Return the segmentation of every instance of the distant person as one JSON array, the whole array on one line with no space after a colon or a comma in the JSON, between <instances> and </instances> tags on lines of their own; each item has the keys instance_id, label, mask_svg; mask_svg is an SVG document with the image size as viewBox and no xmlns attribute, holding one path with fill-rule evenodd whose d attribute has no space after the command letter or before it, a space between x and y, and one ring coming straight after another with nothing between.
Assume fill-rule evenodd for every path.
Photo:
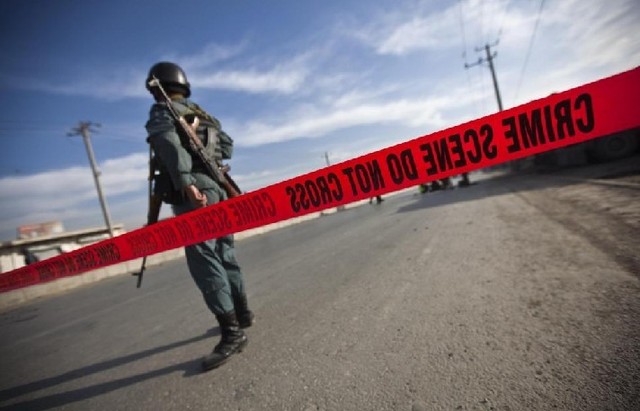
<instances>
[{"instance_id":1,"label":"distant person","mask_svg":"<svg viewBox=\"0 0 640 411\"><path fill-rule=\"evenodd\" d=\"M458 182L459 187L466 187L470 185L471 185L468 175L468 173L462 173L461 176L461 181Z\"/></svg>"},{"instance_id":2,"label":"distant person","mask_svg":"<svg viewBox=\"0 0 640 411\"><path fill-rule=\"evenodd\" d=\"M377 204L379 204L385 200L379 195L374 197L373 197L369 199L369 204L373 204L372 203L375 197L376 203Z\"/></svg>"},{"instance_id":3,"label":"distant person","mask_svg":"<svg viewBox=\"0 0 640 411\"><path fill-rule=\"evenodd\" d=\"M211 116L190 100L190 85L183 70L176 64L168 62L159 62L150 69L147 79L147 88L157 102L152 105L146 126L148 141L154 151L161 173L168 174L167 183L169 193L164 195L165 201L171 204L175 215L180 215L227 199L227 193L208 172L201 159L189 146L188 141L172 116L159 87L148 82L156 78L170 99L173 108L191 124L196 116L200 122L196 132L208 152L218 159L230 159L234 142L221 128L219 121ZM190 274L203 295L205 303L216 318L220 328L221 339L211 353L204 358L202 366L205 371L215 368L227 361L230 356L241 351L247 343L247 336L242 329L253 325L254 315L248 307L244 278L235 256L233 235L229 235L185 247L185 254Z\"/></svg>"},{"instance_id":4,"label":"distant person","mask_svg":"<svg viewBox=\"0 0 640 411\"><path fill-rule=\"evenodd\" d=\"M430 192L448 189L452 189L453 187L452 186L450 177L446 177L440 180L434 180L431 184Z\"/></svg>"}]
</instances>

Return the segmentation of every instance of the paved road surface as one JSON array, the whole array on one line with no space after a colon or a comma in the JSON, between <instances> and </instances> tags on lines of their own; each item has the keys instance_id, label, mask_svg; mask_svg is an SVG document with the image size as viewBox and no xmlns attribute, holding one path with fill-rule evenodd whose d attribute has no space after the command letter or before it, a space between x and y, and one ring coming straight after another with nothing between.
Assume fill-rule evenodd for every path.
<instances>
[{"instance_id":1,"label":"paved road surface","mask_svg":"<svg viewBox=\"0 0 640 411\"><path fill-rule=\"evenodd\" d=\"M199 372L199 359L214 346L219 332L180 260L150 270L140 291L131 276L112 278L84 288L24 305L0 315L0 409L15 410L513 410L633 410L640 404L640 201L640 163L638 157L625 162L546 174L494 177L467 188L426 194L405 193L389 197L382 205L366 205L239 242L239 257L246 272L251 304L257 315L257 324L248 330L250 341L246 350L223 367L205 374Z\"/></svg>"}]
</instances>

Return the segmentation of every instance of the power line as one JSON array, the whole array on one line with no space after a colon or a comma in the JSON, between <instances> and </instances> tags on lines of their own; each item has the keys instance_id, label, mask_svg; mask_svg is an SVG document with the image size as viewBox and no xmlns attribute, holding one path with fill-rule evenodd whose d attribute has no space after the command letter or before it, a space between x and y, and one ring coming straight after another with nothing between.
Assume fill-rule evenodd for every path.
<instances>
[{"instance_id":1,"label":"power line","mask_svg":"<svg viewBox=\"0 0 640 411\"><path fill-rule=\"evenodd\" d=\"M509 1L503 12L501 19L500 26L498 32L497 31L496 41L500 41L502 35L505 19L509 11L510 7L512 3L512 0L509 0Z\"/></svg>"},{"instance_id":2,"label":"power line","mask_svg":"<svg viewBox=\"0 0 640 411\"><path fill-rule=\"evenodd\" d=\"M49 127L41 126L43 127L33 126L27 126L23 127L19 126L12 127L0 126L0 137L4 134L10 133L11 135L20 134L43 133L58 133L66 127Z\"/></svg>"},{"instance_id":3,"label":"power line","mask_svg":"<svg viewBox=\"0 0 640 411\"><path fill-rule=\"evenodd\" d=\"M516 89L514 100L517 99L524 75L529 59L534 41L541 17L542 12L544 5L545 0L541 0L536 20L527 51L524 63Z\"/></svg>"},{"instance_id":4,"label":"power line","mask_svg":"<svg viewBox=\"0 0 640 411\"><path fill-rule=\"evenodd\" d=\"M459 10L459 14L460 26L462 41L463 48L462 57L466 67L467 63L467 45L466 34L464 13L463 6L463 0L458 0ZM469 89L472 89L472 82L471 77L468 70L465 70ZM476 109L479 114L483 111L482 101L480 104L476 104ZM484 96L484 89L482 93Z\"/></svg>"},{"instance_id":5,"label":"power line","mask_svg":"<svg viewBox=\"0 0 640 411\"><path fill-rule=\"evenodd\" d=\"M462 56L466 63L466 52L467 48L466 35L464 24L464 20L462 4L462 0L458 0L459 10L460 24L462 37L463 45L463 52Z\"/></svg>"}]
</instances>

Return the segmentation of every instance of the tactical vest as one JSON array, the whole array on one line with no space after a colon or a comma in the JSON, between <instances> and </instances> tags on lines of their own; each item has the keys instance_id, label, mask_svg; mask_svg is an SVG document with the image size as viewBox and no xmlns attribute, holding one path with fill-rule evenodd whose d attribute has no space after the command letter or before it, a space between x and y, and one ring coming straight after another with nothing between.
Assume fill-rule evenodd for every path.
<instances>
[{"instance_id":1,"label":"tactical vest","mask_svg":"<svg viewBox=\"0 0 640 411\"><path fill-rule=\"evenodd\" d=\"M200 122L195 132L202 142L207 157L214 159L216 163L220 163L223 159L230 159L233 151L233 141L221 128L220 122L216 118L211 116L191 101L179 102L174 101L173 106L180 116L184 117L188 124L192 124L196 116ZM154 164L157 171L152 177L154 181L154 194L160 197L163 202L170 204L182 204L185 200L184 193L174 187L170 177L163 164L155 158ZM192 157L192 172L197 172L209 175L212 178L201 158L192 148L188 136L183 133L180 126L176 123L176 129L182 145Z\"/></svg>"},{"instance_id":2,"label":"tactical vest","mask_svg":"<svg viewBox=\"0 0 640 411\"><path fill-rule=\"evenodd\" d=\"M189 101L185 104L178 102L173 103L175 110L191 125L195 117L198 117L199 123L196 133L201 140L205 149L206 155L210 158L214 158L216 162L231 158L233 147L233 140L225 133L221 129L220 122L215 118L211 116L194 103ZM188 137L179 132L182 144L192 156L194 166L194 170L201 171L206 169L197 153L193 152L188 141ZM175 128L180 131L180 126Z\"/></svg>"}]
</instances>

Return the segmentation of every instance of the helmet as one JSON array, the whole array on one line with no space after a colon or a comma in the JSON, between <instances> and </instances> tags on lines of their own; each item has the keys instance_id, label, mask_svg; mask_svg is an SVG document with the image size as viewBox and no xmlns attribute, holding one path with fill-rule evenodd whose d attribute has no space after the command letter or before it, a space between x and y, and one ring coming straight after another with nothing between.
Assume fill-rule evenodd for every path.
<instances>
[{"instance_id":1,"label":"helmet","mask_svg":"<svg viewBox=\"0 0 640 411\"><path fill-rule=\"evenodd\" d=\"M171 92L178 92L184 94L186 98L190 96L190 84L187 80L186 75L182 69L176 64L169 62L160 62L152 66L147 77L146 84L146 88L150 91L149 82L154 77L158 79L166 91Z\"/></svg>"}]
</instances>

